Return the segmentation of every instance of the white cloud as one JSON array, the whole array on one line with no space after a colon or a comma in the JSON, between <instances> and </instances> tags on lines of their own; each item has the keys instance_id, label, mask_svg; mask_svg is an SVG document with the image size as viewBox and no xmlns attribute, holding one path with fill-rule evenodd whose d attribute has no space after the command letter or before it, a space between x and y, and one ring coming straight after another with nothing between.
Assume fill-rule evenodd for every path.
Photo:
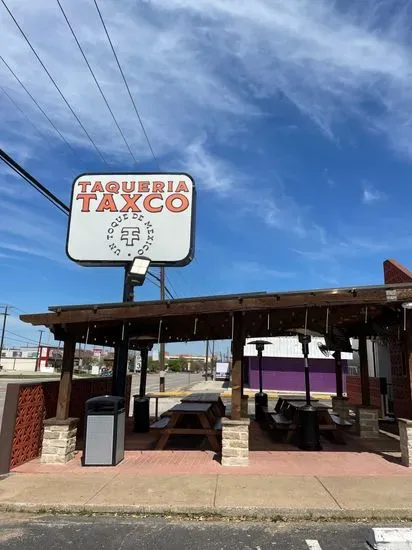
<instances>
[{"instance_id":1,"label":"white cloud","mask_svg":"<svg viewBox=\"0 0 412 550\"><path fill-rule=\"evenodd\" d=\"M3 199L0 203L2 214L0 217L0 232L1 236L0 247L1 254L8 255L8 251L17 253L20 259L26 256L35 256L47 259L63 265L66 267L75 266L67 258L65 252L65 236L64 223L60 224L44 215L38 214L34 202L31 209L24 205L9 203Z\"/></svg>"},{"instance_id":2,"label":"white cloud","mask_svg":"<svg viewBox=\"0 0 412 550\"><path fill-rule=\"evenodd\" d=\"M385 199L386 195L382 192L376 189L372 186L368 185L364 187L363 192L362 199L363 203L368 204L369 204L381 201Z\"/></svg>"},{"instance_id":3,"label":"white cloud","mask_svg":"<svg viewBox=\"0 0 412 550\"><path fill-rule=\"evenodd\" d=\"M268 279L292 278L296 277L296 273L279 269L273 268L257 262L251 261L241 261L234 263L232 270L241 272L245 274L253 277L253 279L259 278Z\"/></svg>"},{"instance_id":4,"label":"white cloud","mask_svg":"<svg viewBox=\"0 0 412 550\"><path fill-rule=\"evenodd\" d=\"M143 2L104 0L101 8L156 155L167 164L178 163L194 173L198 185L222 195L235 192L244 213L258 216L269 228L285 230L300 238L315 237L322 245L325 230L310 221L311 212L286 192L281 172L261 188L255 202L245 195L244 177L229 158L223 158L218 147L231 146L234 155L247 154L241 139L247 129L249 137L254 130L253 123L267 115L260 100L281 98L295 107L329 138L337 139L336 129L341 121L354 116L365 128L383 134L393 148L412 157L412 120L409 115L412 105L412 57L407 42L408 20L401 7L393 11L390 2L354 2L339 11L341 3L331 0L256 0L249 2L234 0L147 0ZM132 162L56 4L45 0L31 2L9 1L9 5L53 76L109 162L131 168ZM63 0L63 5L104 91L138 159L148 163L151 157L92 2ZM0 26L3 55L72 145L93 149L3 8ZM10 131L2 137L2 143L18 153L20 160L46 154L31 129L25 136L7 97L0 97L1 124ZM61 140L0 61L0 77L9 92L56 148ZM67 190L67 182L61 182L55 192ZM371 202L372 195L369 190L365 200ZM327 177L329 185L334 185L334 179Z\"/></svg>"}]
</instances>

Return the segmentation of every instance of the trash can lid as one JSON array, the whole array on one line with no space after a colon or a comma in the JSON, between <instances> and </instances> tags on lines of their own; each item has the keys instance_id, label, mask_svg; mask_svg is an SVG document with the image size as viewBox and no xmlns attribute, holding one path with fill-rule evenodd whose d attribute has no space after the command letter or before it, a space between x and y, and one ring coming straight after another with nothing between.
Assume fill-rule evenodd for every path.
<instances>
[{"instance_id":1,"label":"trash can lid","mask_svg":"<svg viewBox=\"0 0 412 550\"><path fill-rule=\"evenodd\" d=\"M103 395L105 396L99 396L91 398L86 401L86 403L90 404L97 403L118 403L125 400L125 398L124 397L108 395Z\"/></svg>"}]
</instances>

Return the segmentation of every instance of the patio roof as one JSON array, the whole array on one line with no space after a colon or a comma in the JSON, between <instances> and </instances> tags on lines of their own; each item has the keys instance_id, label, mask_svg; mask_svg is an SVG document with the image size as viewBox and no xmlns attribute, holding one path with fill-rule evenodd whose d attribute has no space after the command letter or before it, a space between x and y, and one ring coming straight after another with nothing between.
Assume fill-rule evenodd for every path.
<instances>
[{"instance_id":1,"label":"patio roof","mask_svg":"<svg viewBox=\"0 0 412 550\"><path fill-rule=\"evenodd\" d=\"M70 338L96 345L112 346L121 339L123 323L129 322L130 348L136 347L132 337L147 336L161 342L231 339L233 335L233 313L242 312L245 336L279 336L293 333L294 329L303 327L307 318L307 329L324 335L329 325L343 328L348 336L374 336L399 326L403 320L401 303L412 300L412 283L392 285L320 289L286 292L238 294L188 298L164 301L58 306L49 307L49 313L20 315L21 320L36 326L48 326L59 340Z\"/></svg>"}]
</instances>

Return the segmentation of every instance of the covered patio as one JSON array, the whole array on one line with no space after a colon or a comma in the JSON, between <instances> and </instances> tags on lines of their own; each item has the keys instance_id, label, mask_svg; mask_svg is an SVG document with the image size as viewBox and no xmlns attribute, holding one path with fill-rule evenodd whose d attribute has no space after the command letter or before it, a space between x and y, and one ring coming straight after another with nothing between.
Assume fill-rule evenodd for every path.
<instances>
[{"instance_id":1,"label":"covered patio","mask_svg":"<svg viewBox=\"0 0 412 550\"><path fill-rule=\"evenodd\" d=\"M70 401L75 343L117 347L128 338L128 349L140 349L144 340L159 343L217 340L232 340L232 390L230 402L230 416L222 419L222 447L221 460L223 465L238 466L247 465L255 443L260 437L260 445L271 450L266 435L257 437L256 426L249 430L250 422L247 411L247 398L244 388L244 344L247 337L259 338L289 335L304 330L311 334L329 335L336 328L347 338L355 337L359 342L359 363L361 383L361 402L356 409L357 434L359 438L370 439L377 435L378 412L371 406L366 338L383 337L396 341L404 352L405 366L409 372L412 347L412 326L411 313L405 306L412 298L412 283L390 285L274 293L264 293L203 297L164 301L51 307L49 313L21 315L22 320L36 326L47 326L54 334L56 339L64 341L64 355L55 422L73 435L74 425L68 415ZM343 389L339 348L335 350L336 390L333 402L334 413L343 417L347 410ZM113 372L113 388L125 387L126 363ZM409 438L409 425L406 421L403 438ZM236 442L248 441L247 448L242 443L236 446ZM67 456L73 458L73 450Z\"/></svg>"}]
</instances>

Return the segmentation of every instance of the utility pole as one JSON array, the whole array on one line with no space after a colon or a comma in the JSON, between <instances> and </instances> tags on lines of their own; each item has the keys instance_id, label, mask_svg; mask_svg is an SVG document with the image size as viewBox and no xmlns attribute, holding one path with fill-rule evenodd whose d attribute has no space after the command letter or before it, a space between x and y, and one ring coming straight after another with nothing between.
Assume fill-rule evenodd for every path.
<instances>
[{"instance_id":1,"label":"utility pole","mask_svg":"<svg viewBox=\"0 0 412 550\"><path fill-rule=\"evenodd\" d=\"M206 343L206 350L205 367L205 381L209 380L208 379L208 368L209 350L209 340L207 340Z\"/></svg>"},{"instance_id":2,"label":"utility pole","mask_svg":"<svg viewBox=\"0 0 412 550\"><path fill-rule=\"evenodd\" d=\"M40 334L38 345L38 351L36 365L36 369L34 370L38 371L40 368L40 348L42 339L42 335L44 331L45 330L39 330Z\"/></svg>"},{"instance_id":3,"label":"utility pole","mask_svg":"<svg viewBox=\"0 0 412 550\"><path fill-rule=\"evenodd\" d=\"M161 301L165 301L165 269L163 265L161 268L160 266L160 297ZM164 373L165 363L165 345L162 341L160 344L159 357L159 361L160 371Z\"/></svg>"},{"instance_id":4,"label":"utility pole","mask_svg":"<svg viewBox=\"0 0 412 550\"><path fill-rule=\"evenodd\" d=\"M5 305L4 307L3 318L3 322L1 338L0 345L0 366L1 364L1 359L3 348L5 331L6 325L6 320L8 315L8 305Z\"/></svg>"}]
</instances>

